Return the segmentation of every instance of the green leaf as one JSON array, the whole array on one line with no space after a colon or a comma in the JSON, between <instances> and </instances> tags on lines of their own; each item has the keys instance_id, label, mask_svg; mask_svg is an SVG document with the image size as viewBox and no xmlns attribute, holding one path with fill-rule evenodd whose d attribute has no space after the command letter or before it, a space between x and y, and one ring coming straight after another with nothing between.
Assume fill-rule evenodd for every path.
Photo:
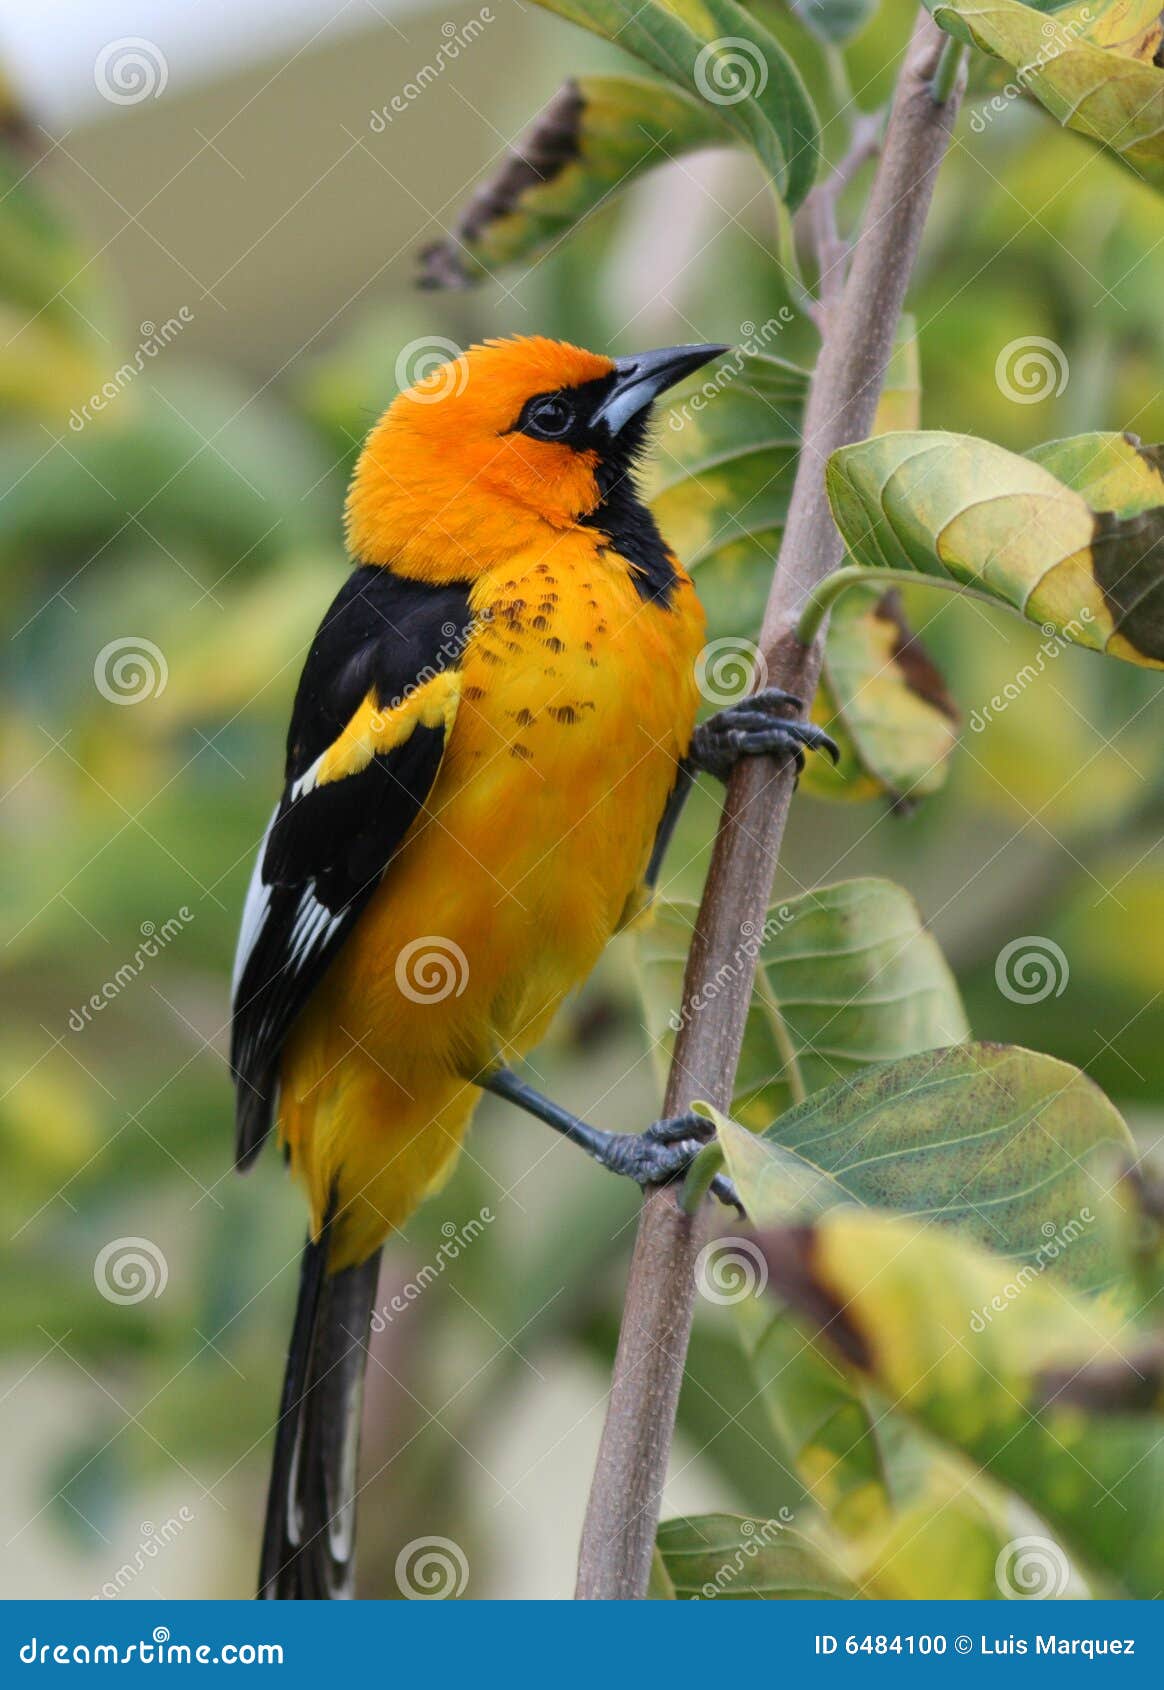
<instances>
[{"instance_id":1,"label":"green leaf","mask_svg":"<svg viewBox=\"0 0 1164 1690\"><path fill-rule=\"evenodd\" d=\"M881 1066L815 1095L758 1135L717 1116L725 1162L751 1218L762 1225L849 1205L895 1210L957 1229L977 1243L1041 1273L1049 1267L1066 1283L1089 1290L1110 1283L1115 1273L1113 1239L1098 1215L1098 1186L1086 1163L1101 1146L1134 1159L1133 1141L1120 1115L1100 1090L1078 1070L1055 1059L1016 1047L979 1043L934 1050Z\"/></svg>"},{"instance_id":2,"label":"green leaf","mask_svg":"<svg viewBox=\"0 0 1164 1690\"><path fill-rule=\"evenodd\" d=\"M660 1522L656 1547L678 1599L806 1600L850 1598L856 1594L850 1579L822 1546L783 1520L764 1520L719 1513Z\"/></svg>"},{"instance_id":3,"label":"green leaf","mask_svg":"<svg viewBox=\"0 0 1164 1690\"><path fill-rule=\"evenodd\" d=\"M936 432L892 433L841 449L831 456L825 476L834 517L856 561L871 566L910 568L975 587L1043 625L1045 632L1146 667L1164 667L1164 452L1121 435L1095 434L1050 444L1025 457L973 437Z\"/></svg>"},{"instance_id":4,"label":"green leaf","mask_svg":"<svg viewBox=\"0 0 1164 1690\"><path fill-rule=\"evenodd\" d=\"M868 877L825 887L773 906L761 934L741 933L735 967L757 956L756 984L747 1023L736 1091L736 1114L751 1125L766 1125L792 1102L858 1073L869 1065L967 1039L969 1031L953 976L910 895L892 883ZM636 937L648 1029L660 1062L669 1060L669 1045L683 1015L700 1014L700 1006L682 1004L683 969L695 918L695 906L662 904Z\"/></svg>"},{"instance_id":5,"label":"green leaf","mask_svg":"<svg viewBox=\"0 0 1164 1690\"><path fill-rule=\"evenodd\" d=\"M594 76L571 79L560 89L492 177L474 193L447 238L424 249L422 282L432 286L460 286L508 264L532 259L552 247L593 212L647 170L698 149L737 141L718 110L657 82L635 77Z\"/></svg>"},{"instance_id":6,"label":"green leaf","mask_svg":"<svg viewBox=\"0 0 1164 1690\"><path fill-rule=\"evenodd\" d=\"M819 123L810 98L791 56L734 0L537 0L538 4L622 46L686 92L695 94L722 114L725 124L757 153L785 204L793 210L802 202L815 180L819 153Z\"/></svg>"},{"instance_id":7,"label":"green leaf","mask_svg":"<svg viewBox=\"0 0 1164 1690\"><path fill-rule=\"evenodd\" d=\"M898 1410L1031 1504L1059 1541L1032 1528L1017 1532L996 1572L1002 1595L1063 1595L1072 1580L1068 1554L1097 1569L1134 1597L1154 1598L1164 1584L1164 1536L1158 1527L1164 1500L1164 1417L1099 1414L1056 1400L1050 1379L1079 1370L1100 1355L1113 1362L1130 1350L1136 1338L1097 1300L1083 1301L1054 1285L1049 1274L1022 1280L997 1258L947 1234L888 1217L848 1210L829 1216L810 1229L771 1234L765 1245L772 1288L826 1333L842 1364L875 1384ZM1018 1567L1025 1552L1027 1576L1042 1575L1035 1588L1022 1588Z\"/></svg>"},{"instance_id":8,"label":"green leaf","mask_svg":"<svg viewBox=\"0 0 1164 1690\"><path fill-rule=\"evenodd\" d=\"M1143 51L1151 40L1150 7L1105 7L1091 29L1096 6L1076 7L1050 17L1016 0L927 0L936 22L953 35L1004 61L1016 71L1018 84L1030 92L1060 123L1108 148L1144 180L1164 188L1164 70L1151 63L1124 54ZM1131 10L1141 18L1130 43L1120 39L1126 23L1112 23Z\"/></svg>"}]
</instances>

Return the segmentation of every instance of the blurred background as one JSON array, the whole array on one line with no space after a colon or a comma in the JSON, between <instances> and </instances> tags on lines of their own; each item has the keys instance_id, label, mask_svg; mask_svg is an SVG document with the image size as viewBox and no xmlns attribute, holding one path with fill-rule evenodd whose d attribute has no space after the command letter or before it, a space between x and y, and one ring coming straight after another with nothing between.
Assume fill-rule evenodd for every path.
<instances>
[{"instance_id":1,"label":"blurred background","mask_svg":"<svg viewBox=\"0 0 1164 1690\"><path fill-rule=\"evenodd\" d=\"M231 1173L231 1098L225 1061L230 961L251 858L279 784L284 728L305 645L343 577L341 499L359 440L398 387L401 349L535 330L618 352L682 340L738 341L785 305L758 167L729 152L701 153L648 175L540 261L452 295L416 291L417 261L568 73L628 62L521 0L466 7L363 0L5 4L0 4L6 148L0 219L0 546L4 611L0 1207L7 1248L0 1381L0 1537L8 1596L247 1596L252 1587L272 1427L296 1282L304 1212L274 1153L244 1182ZM1039 630L947 596L914 594L909 608L965 715L946 787L910 813L803 796L795 809L777 894L860 874L886 874L912 889L956 968L976 1034L1035 1046L1084 1066L1153 1143L1164 1107L1161 725L1158 676L1071 650L1039 653ZM401 1548L437 1534L461 1548L471 1597L566 1596L600 1424L638 1199L532 1121L487 1102L453 1184L388 1245L365 1424L361 1578L366 1593L390 1594ZM977 432L1014 449L1091 428L1164 438L1160 201L1020 98L975 121L996 82L978 78L942 179L911 303L919 326L923 425ZM754 1400L727 1310L699 1312L666 1511L724 1508L771 1514L798 1495ZM662 1094L638 1007L631 941L619 940L535 1060L546 1088L599 1124L627 1129L654 1118ZM885 99L912 9L886 4L844 55L862 106ZM1052 940L1069 965L1054 990L1016 1003L995 980L999 951L1025 934ZM697 896L717 808L704 791L685 816L671 893ZM1007 367L1010 346L1049 341L1063 369L1036 393ZM814 335L795 309L772 354L808 364ZM1040 672L984 720L986 705L1033 662ZM828 69L802 37L810 82ZM754 634L755 605L741 602L738 633Z\"/></svg>"}]
</instances>

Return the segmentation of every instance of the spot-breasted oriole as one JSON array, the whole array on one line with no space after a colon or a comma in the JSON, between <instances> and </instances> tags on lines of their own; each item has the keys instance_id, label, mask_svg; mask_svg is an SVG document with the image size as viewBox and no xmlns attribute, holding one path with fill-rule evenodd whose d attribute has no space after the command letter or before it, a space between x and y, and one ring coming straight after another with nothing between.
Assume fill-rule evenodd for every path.
<instances>
[{"instance_id":1,"label":"spot-breasted oriole","mask_svg":"<svg viewBox=\"0 0 1164 1690\"><path fill-rule=\"evenodd\" d=\"M369 435L354 472L345 515L353 572L326 614L307 657L291 716L283 793L260 848L243 913L233 987L232 1069L237 1091L237 1165L249 1166L277 1118L278 1137L310 1201L311 1223L280 1411L260 1573L260 1596L327 1597L352 1593L357 1424L381 1242L448 1178L483 1088L536 1114L607 1166L647 1184L675 1176L699 1149L701 1124L688 1115L635 1134L601 1133L531 1089L507 1064L537 1042L567 992L587 975L612 934L642 906L695 769L725 777L738 756L831 748L820 730L785 713L799 702L771 689L695 728L704 616L691 582L636 493L633 467L645 444L652 400L725 348L688 345L615 360L539 337L479 344L398 396Z\"/></svg>"}]
</instances>

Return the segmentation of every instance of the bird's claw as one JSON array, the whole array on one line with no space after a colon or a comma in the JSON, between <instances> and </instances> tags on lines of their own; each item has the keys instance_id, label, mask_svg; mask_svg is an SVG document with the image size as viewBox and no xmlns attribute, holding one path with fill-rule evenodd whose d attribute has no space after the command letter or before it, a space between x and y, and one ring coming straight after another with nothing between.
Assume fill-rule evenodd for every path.
<instances>
[{"instance_id":1,"label":"bird's claw","mask_svg":"<svg viewBox=\"0 0 1164 1690\"><path fill-rule=\"evenodd\" d=\"M643 1132L614 1135L602 1159L608 1168L633 1179L641 1186L669 1183L684 1174L714 1133L714 1124L705 1116L693 1112L658 1120ZM744 1212L732 1181L726 1175L717 1174L708 1187L720 1200Z\"/></svg>"},{"instance_id":2,"label":"bird's claw","mask_svg":"<svg viewBox=\"0 0 1164 1690\"><path fill-rule=\"evenodd\" d=\"M714 1135L714 1123L706 1116L692 1110L678 1116L659 1119L650 1125L642 1136L661 1144L670 1144L696 1138L702 1146Z\"/></svg>"},{"instance_id":3,"label":"bird's claw","mask_svg":"<svg viewBox=\"0 0 1164 1690\"><path fill-rule=\"evenodd\" d=\"M726 1206L734 1206L738 1212L740 1218L746 1218L746 1211L734 1183L727 1175L717 1174L710 1183L709 1190Z\"/></svg>"},{"instance_id":4,"label":"bird's claw","mask_svg":"<svg viewBox=\"0 0 1164 1690\"><path fill-rule=\"evenodd\" d=\"M781 714L786 708L803 709L802 700L777 688L766 688L721 711L695 729L689 756L694 764L707 773L726 782L742 757L760 755L793 757L798 774L803 770L805 750L823 751L837 764L841 753L832 738L817 724Z\"/></svg>"}]
</instances>

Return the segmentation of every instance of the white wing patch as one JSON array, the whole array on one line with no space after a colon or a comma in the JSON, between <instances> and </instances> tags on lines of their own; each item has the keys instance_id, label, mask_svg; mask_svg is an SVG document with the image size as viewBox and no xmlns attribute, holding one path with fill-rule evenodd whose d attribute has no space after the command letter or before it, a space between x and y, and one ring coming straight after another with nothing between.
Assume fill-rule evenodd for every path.
<instances>
[{"instance_id":1,"label":"white wing patch","mask_svg":"<svg viewBox=\"0 0 1164 1690\"><path fill-rule=\"evenodd\" d=\"M333 913L314 896L313 882L306 882L301 889L294 920L286 939L283 967L296 974L303 971L326 945L345 919L346 910ZM270 913L272 889L262 878L262 867L271 831L278 813L277 808L269 822L260 845L244 905L232 977L232 1000L237 1008L238 990L249 960L262 934Z\"/></svg>"},{"instance_id":2,"label":"white wing patch","mask_svg":"<svg viewBox=\"0 0 1164 1690\"><path fill-rule=\"evenodd\" d=\"M301 970L311 957L324 947L332 934L342 924L346 913L343 909L335 915L315 899L312 882L303 887L293 927L289 935L287 965L297 971Z\"/></svg>"},{"instance_id":3,"label":"white wing patch","mask_svg":"<svg viewBox=\"0 0 1164 1690\"><path fill-rule=\"evenodd\" d=\"M278 811L277 805L268 823L258 849L243 909L232 975L232 1004L237 998L238 988L248 960L267 920L270 908L271 888L262 881L262 867L269 839Z\"/></svg>"}]
</instances>

